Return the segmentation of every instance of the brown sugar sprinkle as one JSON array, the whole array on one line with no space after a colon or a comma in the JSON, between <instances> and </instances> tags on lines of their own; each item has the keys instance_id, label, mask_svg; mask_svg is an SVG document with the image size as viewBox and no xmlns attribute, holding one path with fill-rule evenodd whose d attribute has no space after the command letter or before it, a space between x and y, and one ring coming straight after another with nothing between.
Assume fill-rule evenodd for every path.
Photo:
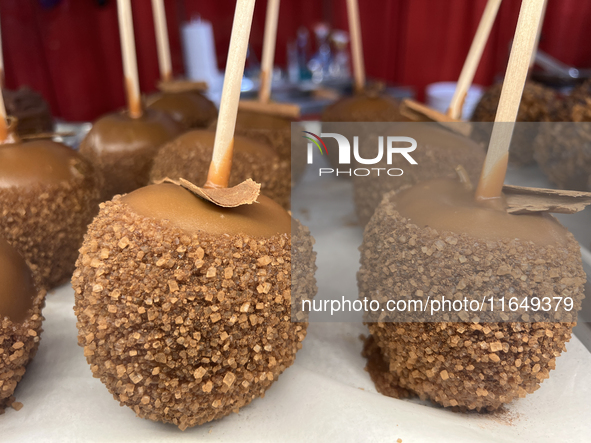
<instances>
[{"instance_id":1,"label":"brown sugar sprinkle","mask_svg":"<svg viewBox=\"0 0 591 443\"><path fill-rule=\"evenodd\" d=\"M40 336L42 332L42 323L44 319L41 314L41 310L45 302L46 291L41 289L33 301L33 306L28 317L20 323L14 323L8 317L0 318L0 414L4 413L6 408L11 407L17 411L24 407L22 403L16 402L13 394L18 384L24 375L28 364L37 351L40 341Z\"/></svg>"},{"instance_id":2,"label":"brown sugar sprinkle","mask_svg":"<svg viewBox=\"0 0 591 443\"><path fill-rule=\"evenodd\" d=\"M206 234L190 236L163 221L138 216L117 198L104 204L88 231L73 280L76 299L75 310L78 320L79 344L94 349L86 357L95 377L99 378L120 403L133 409L139 417L171 423L183 429L221 418L240 409L264 393L286 368L292 364L306 334L307 323L291 323L291 286L297 284L301 296L312 297L315 293L313 240L306 229L294 222L295 236L283 235L265 239L254 239L247 236L213 236ZM105 272L99 275L88 264L105 250L109 251L109 256L101 261ZM299 259L298 282L292 282L292 244L298 248ZM123 237L130 241L123 250L118 245ZM215 277L208 277L211 268L216 272ZM103 288L98 292L92 292L97 285ZM267 292L256 290L261 284ZM118 290L119 298L111 297Z\"/></svg>"}]
</instances>

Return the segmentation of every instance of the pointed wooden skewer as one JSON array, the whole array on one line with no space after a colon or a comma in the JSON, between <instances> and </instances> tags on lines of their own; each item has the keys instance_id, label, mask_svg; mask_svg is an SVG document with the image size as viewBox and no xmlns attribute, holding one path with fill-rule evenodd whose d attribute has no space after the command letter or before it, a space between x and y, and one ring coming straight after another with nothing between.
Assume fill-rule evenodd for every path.
<instances>
[{"instance_id":1,"label":"pointed wooden skewer","mask_svg":"<svg viewBox=\"0 0 591 443\"><path fill-rule=\"evenodd\" d=\"M358 0L347 0L347 7L351 46L354 75L355 92L362 92L365 88L365 71L363 54L361 30L358 4Z\"/></svg>"},{"instance_id":2,"label":"pointed wooden skewer","mask_svg":"<svg viewBox=\"0 0 591 443\"><path fill-rule=\"evenodd\" d=\"M131 7L130 0L117 0L119 26L123 64L129 114L133 118L140 118L143 113L140 96L139 82L137 64Z\"/></svg>"},{"instance_id":3,"label":"pointed wooden skewer","mask_svg":"<svg viewBox=\"0 0 591 443\"><path fill-rule=\"evenodd\" d=\"M268 0L266 18L260 79L260 86L258 100L241 100L239 104L239 109L243 110L275 115L291 119L298 119L300 116L300 106L289 103L280 103L270 101L275 50L277 31L280 0Z\"/></svg>"},{"instance_id":4,"label":"pointed wooden skewer","mask_svg":"<svg viewBox=\"0 0 591 443\"><path fill-rule=\"evenodd\" d=\"M205 188L224 188L228 186L232 162L234 133L242 80L246 58L249 36L252 22L255 0L238 0L236 6L223 87L212 158Z\"/></svg>"},{"instance_id":5,"label":"pointed wooden skewer","mask_svg":"<svg viewBox=\"0 0 591 443\"><path fill-rule=\"evenodd\" d=\"M401 107L401 113L412 120L419 121L433 121L443 123L449 123L461 121L461 112L466 95L473 80L474 75L479 64L493 25L497 15L501 0L488 0L459 78L451 104L447 114L439 112L425 105L410 99L403 100ZM449 128L465 135L469 135L472 128L468 125L452 124Z\"/></svg>"},{"instance_id":6,"label":"pointed wooden skewer","mask_svg":"<svg viewBox=\"0 0 591 443\"><path fill-rule=\"evenodd\" d=\"M518 111L538 30L544 5L544 0L523 0L520 12L505 78L503 85L487 154L476 192L476 198L482 200L500 198L506 173L509 148Z\"/></svg>"}]
</instances>

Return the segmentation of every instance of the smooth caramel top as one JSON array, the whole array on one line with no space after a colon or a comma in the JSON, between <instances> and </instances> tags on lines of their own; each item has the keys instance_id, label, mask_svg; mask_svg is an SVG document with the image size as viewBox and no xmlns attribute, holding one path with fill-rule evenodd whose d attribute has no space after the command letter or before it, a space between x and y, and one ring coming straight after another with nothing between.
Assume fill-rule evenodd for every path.
<instances>
[{"instance_id":1,"label":"smooth caramel top","mask_svg":"<svg viewBox=\"0 0 591 443\"><path fill-rule=\"evenodd\" d=\"M160 146L173 138L182 131L181 126L164 112L151 109L145 109L142 116L138 118L131 118L127 112L120 112L106 115L97 120L86 137L84 144L92 148L97 154L121 152L131 152Z\"/></svg>"},{"instance_id":2,"label":"smooth caramel top","mask_svg":"<svg viewBox=\"0 0 591 443\"><path fill-rule=\"evenodd\" d=\"M122 201L128 205L132 211L139 215L160 220L168 220L176 227L190 234L196 234L202 232L216 235L227 234L231 235L244 234L254 237L268 238L278 234L291 233L291 217L283 208L272 200L262 195L258 196L257 203L231 208L222 208L200 198L182 187L172 184L159 184L141 188L123 197Z\"/></svg>"},{"instance_id":3,"label":"smooth caramel top","mask_svg":"<svg viewBox=\"0 0 591 443\"><path fill-rule=\"evenodd\" d=\"M236 125L236 129L244 130L253 129L261 129L278 130L291 129L291 120L279 116L268 114L249 111L239 110L237 116Z\"/></svg>"},{"instance_id":4,"label":"smooth caramel top","mask_svg":"<svg viewBox=\"0 0 591 443\"><path fill-rule=\"evenodd\" d=\"M79 154L75 151L62 144L47 140L38 140L29 142L0 145L0 188L6 188L16 186L26 186L36 183L58 183L70 180L81 173L76 168L80 158Z\"/></svg>"},{"instance_id":5,"label":"smooth caramel top","mask_svg":"<svg viewBox=\"0 0 591 443\"><path fill-rule=\"evenodd\" d=\"M276 152L269 146L246 137L240 136L235 136L234 139L233 148L234 152L242 152L264 156L271 161L271 158L277 156ZM215 132L208 130L192 130L183 134L175 139L175 143L179 143L183 145L190 146L200 143L213 149L215 137Z\"/></svg>"},{"instance_id":6,"label":"smooth caramel top","mask_svg":"<svg viewBox=\"0 0 591 443\"><path fill-rule=\"evenodd\" d=\"M502 200L483 202L476 202L473 191L467 190L458 180L438 179L423 182L401 192L395 196L396 208L401 215L420 227L428 226L439 231L448 231L460 234L464 233L472 237L490 240L509 239L518 239L522 241L530 241L542 246L551 245L566 245L568 231L551 216L547 214L525 215L512 215L505 212Z\"/></svg>"},{"instance_id":7,"label":"smooth caramel top","mask_svg":"<svg viewBox=\"0 0 591 443\"><path fill-rule=\"evenodd\" d=\"M17 251L4 240L0 238L0 321L5 317L16 323L20 323L26 319L28 310L32 308L34 300L37 294L31 272L24 259L19 255Z\"/></svg>"}]
</instances>

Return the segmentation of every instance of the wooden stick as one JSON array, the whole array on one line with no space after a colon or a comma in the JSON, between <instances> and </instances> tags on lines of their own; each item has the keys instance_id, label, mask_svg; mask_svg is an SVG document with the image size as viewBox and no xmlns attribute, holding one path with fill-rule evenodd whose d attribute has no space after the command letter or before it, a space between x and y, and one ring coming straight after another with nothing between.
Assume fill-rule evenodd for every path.
<instances>
[{"instance_id":1,"label":"wooden stick","mask_svg":"<svg viewBox=\"0 0 591 443\"><path fill-rule=\"evenodd\" d=\"M450 117L449 116L411 99L404 99L400 105L400 113L411 121L420 122L436 122L461 135L466 137L470 137L472 131L472 127L471 123L457 120Z\"/></svg>"},{"instance_id":2,"label":"wooden stick","mask_svg":"<svg viewBox=\"0 0 591 443\"><path fill-rule=\"evenodd\" d=\"M249 38L253 15L255 0L237 0L228 55L214 145L212 158L205 187L227 187L231 170L233 147L233 139L239 100Z\"/></svg>"},{"instance_id":3,"label":"wooden stick","mask_svg":"<svg viewBox=\"0 0 591 443\"><path fill-rule=\"evenodd\" d=\"M499 8L502 0L488 0L488 1L479 24L463 67L453 96L447 114L454 119L461 119L462 115L462 110L465 99L481 59L481 57L487 42Z\"/></svg>"},{"instance_id":4,"label":"wooden stick","mask_svg":"<svg viewBox=\"0 0 591 443\"><path fill-rule=\"evenodd\" d=\"M509 148L518 111L528 71L531 56L534 49L537 32L542 15L544 0L523 0L516 29L512 48L501 94L487 154L476 192L476 199L500 198L506 173Z\"/></svg>"},{"instance_id":5,"label":"wooden stick","mask_svg":"<svg viewBox=\"0 0 591 443\"><path fill-rule=\"evenodd\" d=\"M545 16L547 8L547 0L544 0L543 11L542 9L542 14L536 36L535 46L534 47L534 51L532 52L532 56L530 60L530 70L535 64L537 51L538 49Z\"/></svg>"},{"instance_id":6,"label":"wooden stick","mask_svg":"<svg viewBox=\"0 0 591 443\"><path fill-rule=\"evenodd\" d=\"M157 50L158 58L161 80L165 82L172 80L172 75L171 58L168 34L165 8L163 0L152 0L153 17L157 43Z\"/></svg>"},{"instance_id":7,"label":"wooden stick","mask_svg":"<svg viewBox=\"0 0 591 443\"><path fill-rule=\"evenodd\" d=\"M347 0L347 7L349 28L351 39L351 47L353 66L354 71L355 89L357 91L363 91L365 87L365 73L360 22L358 4L357 0Z\"/></svg>"},{"instance_id":8,"label":"wooden stick","mask_svg":"<svg viewBox=\"0 0 591 443\"><path fill-rule=\"evenodd\" d=\"M140 97L139 83L133 26L131 7L130 0L117 0L120 37L127 97L129 113L132 118L138 118L142 116L142 109Z\"/></svg>"},{"instance_id":9,"label":"wooden stick","mask_svg":"<svg viewBox=\"0 0 591 443\"><path fill-rule=\"evenodd\" d=\"M271 92L272 78L276 41L278 21L280 0L268 0L267 7L264 35L263 49L261 67L260 80L259 101L262 103L268 103L270 98Z\"/></svg>"}]
</instances>

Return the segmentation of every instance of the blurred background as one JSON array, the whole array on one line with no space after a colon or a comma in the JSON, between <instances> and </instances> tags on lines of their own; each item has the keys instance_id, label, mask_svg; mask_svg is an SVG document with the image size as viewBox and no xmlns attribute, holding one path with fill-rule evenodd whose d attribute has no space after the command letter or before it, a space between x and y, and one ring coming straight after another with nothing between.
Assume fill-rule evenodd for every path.
<instances>
[{"instance_id":1,"label":"blurred background","mask_svg":"<svg viewBox=\"0 0 591 443\"><path fill-rule=\"evenodd\" d=\"M3 45L6 68L5 77L6 88L13 89L26 85L40 92L49 103L54 116L69 121L92 120L125 104L116 4L115 0L0 0L0 9ZM359 2L366 69L369 78L383 81L423 100L426 86L432 82L456 81L487 0L372 0ZM286 83L321 83L347 76L348 56L347 18L345 0L282 0L281 5L275 63L278 69L278 81ZM583 68L591 67L591 41L587 24L591 22L591 0L549 0L539 48L567 65ZM183 54L182 27L197 23L197 19L210 22L218 69L223 72L230 36L235 0L200 1L196 0L165 0L174 73L178 76L185 75L187 59ZM504 0L475 79L476 84L488 86L504 71L520 5L520 0ZM132 0L140 84L143 93L155 92L159 75L151 3L147 0ZM266 1L257 2L250 40L251 48L246 72L256 81L257 64L261 57ZM323 66L327 52L333 66Z\"/></svg>"}]
</instances>

